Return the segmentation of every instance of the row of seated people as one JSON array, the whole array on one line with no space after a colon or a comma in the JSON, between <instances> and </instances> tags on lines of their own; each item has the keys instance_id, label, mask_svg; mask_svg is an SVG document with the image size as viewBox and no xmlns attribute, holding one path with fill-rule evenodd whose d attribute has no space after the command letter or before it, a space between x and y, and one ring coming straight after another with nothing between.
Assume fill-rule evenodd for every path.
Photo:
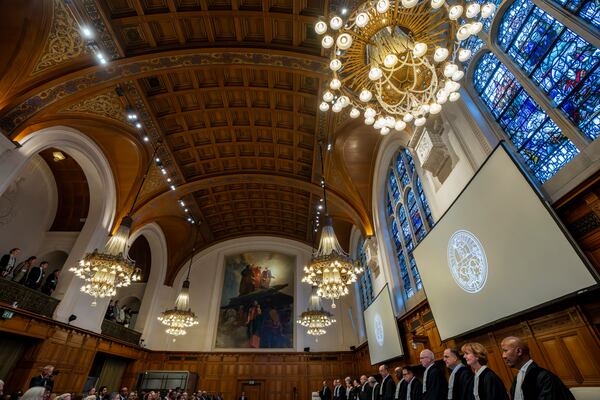
<instances>
[{"instance_id":1,"label":"row of seated people","mask_svg":"<svg viewBox=\"0 0 600 400\"><path fill-rule=\"evenodd\" d=\"M50 275L46 276L49 265L48 261L43 261L37 264L37 256L32 256L17 264L18 257L22 251L18 248L13 248L8 253L3 255L0 259L0 276L6 279L14 281L35 290L40 290L49 297L56 288L58 282L60 270L56 268Z\"/></svg>"},{"instance_id":2,"label":"row of seated people","mask_svg":"<svg viewBox=\"0 0 600 400\"><path fill-rule=\"evenodd\" d=\"M319 394L320 400L506 400L554 400L574 400L574 396L559 378L549 371L540 367L531 359L528 345L518 337L507 337L501 342L502 356L508 366L519 371L508 392L499 376L488 367L488 352L481 343L467 343L461 347L462 354L455 348L445 349L443 357L446 366L451 372L447 381L443 370L435 364L434 353L427 348L420 353L420 361L424 370L422 382L416 376L416 369L410 366L399 367L395 368L395 382L386 365L379 366L380 382L373 376L362 375L359 381L346 377L344 386L339 378L334 381L334 388L330 389L325 380Z\"/></svg>"}]
</instances>

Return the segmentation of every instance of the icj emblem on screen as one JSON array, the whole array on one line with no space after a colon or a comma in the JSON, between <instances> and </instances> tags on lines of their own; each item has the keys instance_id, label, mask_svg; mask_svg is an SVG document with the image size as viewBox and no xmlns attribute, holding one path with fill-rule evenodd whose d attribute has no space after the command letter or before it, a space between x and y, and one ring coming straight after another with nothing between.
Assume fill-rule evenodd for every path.
<instances>
[{"instance_id":1,"label":"icj emblem on screen","mask_svg":"<svg viewBox=\"0 0 600 400\"><path fill-rule=\"evenodd\" d=\"M488 273L488 265L486 255L483 246L476 236L467 230L458 230L449 238L447 253L448 265L453 279L460 288L469 293L477 293L483 288L486 282Z\"/></svg>"},{"instance_id":2,"label":"icj emblem on screen","mask_svg":"<svg viewBox=\"0 0 600 400\"><path fill-rule=\"evenodd\" d=\"M375 314L374 319L374 324L375 336L376 340L379 345L379 346L383 346L384 342L384 329L382 320L379 314Z\"/></svg>"}]
</instances>

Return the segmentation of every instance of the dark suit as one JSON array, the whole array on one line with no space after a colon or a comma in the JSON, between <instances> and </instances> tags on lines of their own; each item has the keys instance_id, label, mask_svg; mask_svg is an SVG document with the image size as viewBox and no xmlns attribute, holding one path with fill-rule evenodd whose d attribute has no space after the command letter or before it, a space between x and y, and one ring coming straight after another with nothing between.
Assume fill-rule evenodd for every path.
<instances>
[{"instance_id":1,"label":"dark suit","mask_svg":"<svg viewBox=\"0 0 600 400\"><path fill-rule=\"evenodd\" d=\"M382 380L381 385L381 389L380 391L381 395L380 399L383 400L394 400L396 386L391 376L392 375L388 375Z\"/></svg>"},{"instance_id":2,"label":"dark suit","mask_svg":"<svg viewBox=\"0 0 600 400\"><path fill-rule=\"evenodd\" d=\"M324 386L319 392L319 396L321 400L330 400L332 395L331 391L328 386Z\"/></svg>"},{"instance_id":3,"label":"dark suit","mask_svg":"<svg viewBox=\"0 0 600 400\"><path fill-rule=\"evenodd\" d=\"M359 400L371 400L371 393L372 389L368 382L364 383L359 389L359 394L358 396Z\"/></svg>"},{"instance_id":4,"label":"dark suit","mask_svg":"<svg viewBox=\"0 0 600 400\"><path fill-rule=\"evenodd\" d=\"M44 270L39 266L33 266L30 270L27 276L25 283L25 285L31 288L36 289L40 286L44 275Z\"/></svg>"},{"instance_id":5,"label":"dark suit","mask_svg":"<svg viewBox=\"0 0 600 400\"><path fill-rule=\"evenodd\" d=\"M380 400L379 391L379 386L380 386L379 382L376 382L372 387L371 391L371 395L370 400Z\"/></svg>"},{"instance_id":6,"label":"dark suit","mask_svg":"<svg viewBox=\"0 0 600 400\"><path fill-rule=\"evenodd\" d=\"M15 258L13 257L9 254L4 254L0 259L0 275L2 275L6 272L6 273L11 272L9 271L15 268L16 262Z\"/></svg>"},{"instance_id":7,"label":"dark suit","mask_svg":"<svg viewBox=\"0 0 600 400\"><path fill-rule=\"evenodd\" d=\"M408 385L408 381L407 383L406 380L401 378L399 382L397 383L396 388L398 392L398 397L395 397L395 399L405 399L406 395L406 390Z\"/></svg>"},{"instance_id":8,"label":"dark suit","mask_svg":"<svg viewBox=\"0 0 600 400\"><path fill-rule=\"evenodd\" d=\"M479 376L478 392L480 400L509 400L508 395L502 382L498 376L490 369L486 368ZM473 397L473 391L474 379L472 379L469 388L469 392Z\"/></svg>"},{"instance_id":9,"label":"dark suit","mask_svg":"<svg viewBox=\"0 0 600 400\"><path fill-rule=\"evenodd\" d=\"M426 375L426 380L424 375L423 382L426 390L423 394L423 400L440 400L447 399L447 383L443 373L439 367L434 364L427 370Z\"/></svg>"},{"instance_id":10,"label":"dark suit","mask_svg":"<svg viewBox=\"0 0 600 400\"><path fill-rule=\"evenodd\" d=\"M30 383L29 388L38 387L43 387L47 389L48 389L51 393L53 388L54 382L50 379L52 378L41 376L43 375L39 375L34 377L30 380Z\"/></svg>"},{"instance_id":11,"label":"dark suit","mask_svg":"<svg viewBox=\"0 0 600 400\"><path fill-rule=\"evenodd\" d=\"M452 390L452 400L465 400L469 399L473 394L469 392L470 384L470 380L473 379L473 374L471 368L466 366L463 366L457 370L454 378L454 382Z\"/></svg>"},{"instance_id":12,"label":"dark suit","mask_svg":"<svg viewBox=\"0 0 600 400\"><path fill-rule=\"evenodd\" d=\"M333 396L333 400L346 400L346 388L343 386L342 385L334 387Z\"/></svg>"},{"instance_id":13,"label":"dark suit","mask_svg":"<svg viewBox=\"0 0 600 400\"><path fill-rule=\"evenodd\" d=\"M248 397L246 396L240 396L238 400L248 400Z\"/></svg>"},{"instance_id":14,"label":"dark suit","mask_svg":"<svg viewBox=\"0 0 600 400\"><path fill-rule=\"evenodd\" d=\"M523 400L575 400L574 396L564 384L557 376L533 362L527 369L521 388L523 393ZM511 398L514 398L516 383L516 377L510 389Z\"/></svg>"},{"instance_id":15,"label":"dark suit","mask_svg":"<svg viewBox=\"0 0 600 400\"><path fill-rule=\"evenodd\" d=\"M423 398L422 387L422 383L415 377L412 381L411 385L410 386L410 400L422 400ZM400 400L404 400L408 399L407 392L408 386L408 382L404 390L404 397L400 397Z\"/></svg>"}]
</instances>

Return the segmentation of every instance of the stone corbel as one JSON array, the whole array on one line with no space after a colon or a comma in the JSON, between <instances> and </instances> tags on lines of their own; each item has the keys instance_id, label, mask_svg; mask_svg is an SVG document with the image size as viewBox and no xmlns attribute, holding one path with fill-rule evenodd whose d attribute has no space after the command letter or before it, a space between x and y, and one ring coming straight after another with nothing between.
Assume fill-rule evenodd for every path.
<instances>
[{"instance_id":1,"label":"stone corbel","mask_svg":"<svg viewBox=\"0 0 600 400\"><path fill-rule=\"evenodd\" d=\"M451 161L450 153L442 138L444 131L444 124L442 118L438 116L432 119L422 128L416 131L411 140L409 145L415 152L419 162L424 169L430 172L441 181L445 180L447 174L445 173L448 161Z\"/></svg>"},{"instance_id":2,"label":"stone corbel","mask_svg":"<svg viewBox=\"0 0 600 400\"><path fill-rule=\"evenodd\" d=\"M380 271L378 261L377 259L378 255L378 248L375 236L370 236L366 238L363 244L363 248L365 253L367 266L371 271L375 278L377 278Z\"/></svg>"}]
</instances>

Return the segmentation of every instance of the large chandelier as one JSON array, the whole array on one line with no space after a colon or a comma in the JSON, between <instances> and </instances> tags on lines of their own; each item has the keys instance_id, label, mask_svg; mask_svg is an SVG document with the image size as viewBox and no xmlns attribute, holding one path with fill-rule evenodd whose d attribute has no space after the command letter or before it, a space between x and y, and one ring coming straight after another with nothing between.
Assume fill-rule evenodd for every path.
<instances>
[{"instance_id":1,"label":"large chandelier","mask_svg":"<svg viewBox=\"0 0 600 400\"><path fill-rule=\"evenodd\" d=\"M320 241L318 249L314 254L307 266L304 267L304 277L301 281L317 287L316 292L318 296L332 300L332 308L336 308L335 300L349 293L348 286L357 280L357 275L363 272L363 268L359 265L356 265L340 245L334 231L331 218L326 215L326 221L322 229Z\"/></svg>"},{"instance_id":2,"label":"large chandelier","mask_svg":"<svg viewBox=\"0 0 600 400\"><path fill-rule=\"evenodd\" d=\"M195 314L191 309L189 299L189 291L190 283L189 278L195 250L195 246L194 245L191 256L186 279L183 283L182 288L176 299L174 307L172 309L168 309L162 312L158 319L163 325L167 326L166 333L173 336L179 336L186 335L187 333L186 329L198 324L199 322ZM196 232L196 237L194 240L194 244L196 243L198 230Z\"/></svg>"},{"instance_id":3,"label":"large chandelier","mask_svg":"<svg viewBox=\"0 0 600 400\"><path fill-rule=\"evenodd\" d=\"M318 21L315 26L316 33L323 36L320 44L326 49L332 49L329 66L333 75L319 108L323 113L330 109L337 114L349 106L351 118L364 117L365 124L373 126L385 135L392 129L403 131L409 122L418 127L424 125L428 116L438 114L447 101L457 101L460 97L460 81L464 75L462 64L470 59L472 51L461 46L469 37L478 35L483 27L482 20L491 17L496 8L494 4L465 3L458 1L449 4L444 0L367 0L356 8L346 20L335 14L329 15L326 21Z\"/></svg>"},{"instance_id":4,"label":"large chandelier","mask_svg":"<svg viewBox=\"0 0 600 400\"><path fill-rule=\"evenodd\" d=\"M313 286L308 308L300 316L297 323L304 327L308 328L307 335L318 336L326 334L326 328L336 322L332 314L324 309L321 303L320 297L316 294L317 288Z\"/></svg>"},{"instance_id":5,"label":"large chandelier","mask_svg":"<svg viewBox=\"0 0 600 400\"><path fill-rule=\"evenodd\" d=\"M87 253L77 266L71 267L69 270L86 282L81 288L81 291L88 294L93 297L92 307L97 305L96 298L113 297L116 293L116 288L129 286L133 282L140 280L141 276L140 269L135 267L135 261L131 260L127 255L126 247L132 222L131 218L127 216L122 221L116 233L108 241L103 252L99 252L96 248L92 253Z\"/></svg>"}]
</instances>

